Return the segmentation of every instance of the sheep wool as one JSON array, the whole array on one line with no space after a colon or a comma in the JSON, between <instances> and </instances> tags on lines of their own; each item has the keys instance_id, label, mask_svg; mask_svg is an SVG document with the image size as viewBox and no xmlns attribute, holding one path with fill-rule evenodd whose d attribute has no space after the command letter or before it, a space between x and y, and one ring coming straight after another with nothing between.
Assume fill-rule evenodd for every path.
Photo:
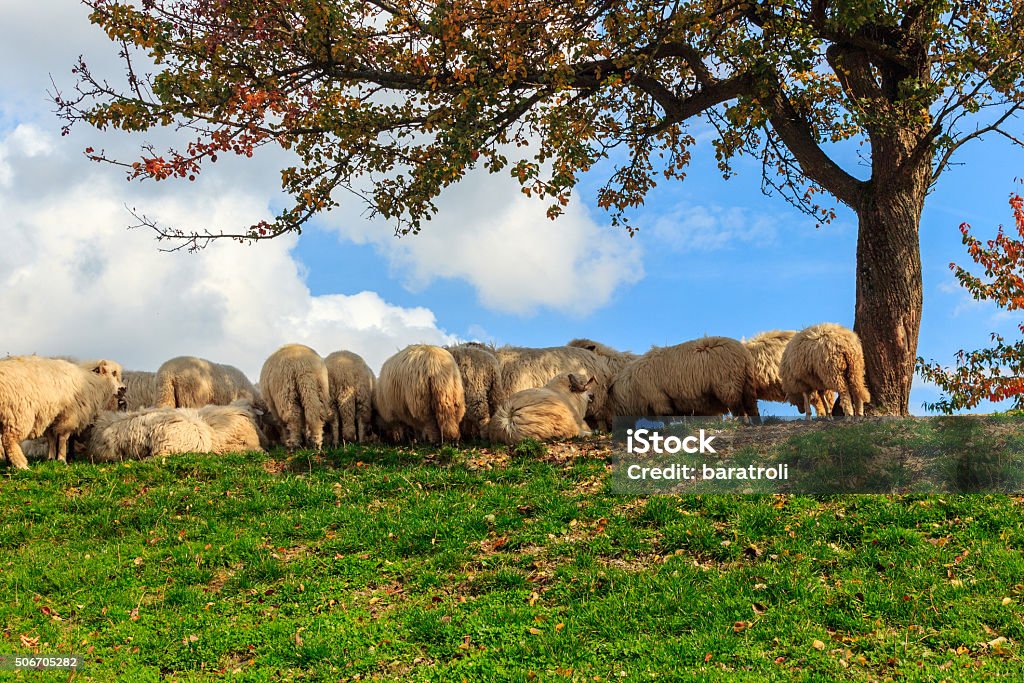
<instances>
[{"instance_id":1,"label":"sheep wool","mask_svg":"<svg viewBox=\"0 0 1024 683\"><path fill-rule=\"evenodd\" d=\"M466 412L460 424L460 436L465 439L486 438L491 417L491 395L499 372L499 362L493 350L482 344L472 342L446 348L455 360L461 375L465 394Z\"/></svg>"},{"instance_id":2,"label":"sheep wool","mask_svg":"<svg viewBox=\"0 0 1024 683\"><path fill-rule=\"evenodd\" d=\"M528 389L515 393L509 401L498 408L490 422L489 433L492 441L510 444L517 443L527 438L542 440L576 437L589 434L584 418L588 404L593 396L591 390L595 383L594 379L581 374L565 373L548 382L543 388Z\"/></svg>"},{"instance_id":3,"label":"sheep wool","mask_svg":"<svg viewBox=\"0 0 1024 683\"><path fill-rule=\"evenodd\" d=\"M249 379L237 368L190 356L182 356L166 361L157 371L155 381L156 407L200 408L206 405L227 405L238 399L254 400L258 394Z\"/></svg>"},{"instance_id":4,"label":"sheep wool","mask_svg":"<svg viewBox=\"0 0 1024 683\"><path fill-rule=\"evenodd\" d=\"M323 359L310 347L298 344L288 344L273 353L263 365L259 381L263 399L274 418L283 427L285 448L292 450L303 446L320 450L323 446L324 428L329 412L329 380L327 367Z\"/></svg>"},{"instance_id":5,"label":"sheep wool","mask_svg":"<svg viewBox=\"0 0 1024 683\"><path fill-rule=\"evenodd\" d=\"M828 390L837 392L844 415L864 416L864 404L870 401L870 395L866 385L865 368L862 345L856 333L840 325L832 323L824 323L809 327L796 334L786 347L780 362L780 375L786 396L810 418L810 405L814 404L811 394Z\"/></svg>"},{"instance_id":6,"label":"sheep wool","mask_svg":"<svg viewBox=\"0 0 1024 683\"><path fill-rule=\"evenodd\" d=\"M88 426L102 410L114 409L124 389L121 366L113 361L101 360L80 365L68 361L34 356L22 356L0 359L0 443L10 464L21 469L28 469L27 460L20 446L20 441L45 436L48 443L48 458L67 462L67 443L70 436Z\"/></svg>"},{"instance_id":7,"label":"sheep wool","mask_svg":"<svg viewBox=\"0 0 1024 683\"><path fill-rule=\"evenodd\" d=\"M586 418L596 427L605 430L611 429L605 417L605 406L608 387L614 374L613 369L607 358L585 348L570 346L539 348L507 347L499 347L495 352L500 364L498 377L492 392L491 402L492 414L499 406L508 402L515 393L527 389L544 387L550 380L567 373L578 373L595 379L593 390L594 400L588 405Z\"/></svg>"},{"instance_id":8,"label":"sheep wool","mask_svg":"<svg viewBox=\"0 0 1024 683\"><path fill-rule=\"evenodd\" d=\"M687 415L715 416L730 412L735 416L758 416L758 410L754 387L754 358L743 344L731 338L710 336L667 347L655 347L624 367L615 378L609 391L608 419L615 415L650 415L654 416Z\"/></svg>"},{"instance_id":9,"label":"sheep wool","mask_svg":"<svg viewBox=\"0 0 1024 683\"><path fill-rule=\"evenodd\" d=\"M342 442L364 442L371 436L372 414L372 396L375 379L373 372L360 356L350 351L338 351L328 355L325 360L329 382L329 416L328 420L331 442L335 446Z\"/></svg>"},{"instance_id":10,"label":"sheep wool","mask_svg":"<svg viewBox=\"0 0 1024 683\"><path fill-rule=\"evenodd\" d=\"M459 425L466 412L465 394L458 365L450 352L440 347L428 345L411 345L391 357L383 364L374 392L374 406L387 433L397 434L403 426L411 429L418 438L433 443L458 440L460 436Z\"/></svg>"}]
</instances>

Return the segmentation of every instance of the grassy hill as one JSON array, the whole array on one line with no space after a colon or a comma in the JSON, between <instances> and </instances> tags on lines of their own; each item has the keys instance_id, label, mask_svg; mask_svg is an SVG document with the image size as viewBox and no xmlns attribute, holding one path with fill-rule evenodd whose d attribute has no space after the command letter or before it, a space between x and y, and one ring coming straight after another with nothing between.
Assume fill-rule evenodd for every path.
<instances>
[{"instance_id":1,"label":"grassy hill","mask_svg":"<svg viewBox=\"0 0 1024 683\"><path fill-rule=\"evenodd\" d=\"M615 681L680 680L977 680L987 676L1024 677L1019 643L1024 636L1024 511L1021 499L1007 496L848 496L825 498L767 496L618 496L608 492L607 439L549 445L526 444L514 452L481 448L403 449L353 446L327 454L190 456L108 465L36 463L30 472L0 470L0 653L80 653L87 662L72 680L421 680ZM0 672L0 679L68 680L66 673Z\"/></svg>"}]
</instances>

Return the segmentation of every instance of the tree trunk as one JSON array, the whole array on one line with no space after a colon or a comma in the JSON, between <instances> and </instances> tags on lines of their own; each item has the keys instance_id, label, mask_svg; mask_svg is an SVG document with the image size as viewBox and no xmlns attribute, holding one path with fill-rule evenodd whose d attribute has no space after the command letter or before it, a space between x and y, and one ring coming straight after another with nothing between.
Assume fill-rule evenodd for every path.
<instances>
[{"instance_id":1,"label":"tree trunk","mask_svg":"<svg viewBox=\"0 0 1024 683\"><path fill-rule=\"evenodd\" d=\"M923 301L922 272L919 239L920 220L927 188L927 167L900 178L875 179L872 190L867 193L858 211L859 225L857 253L855 330L860 336L864 348L867 379L871 397L869 412L878 415L909 415L909 396L914 373Z\"/></svg>"}]
</instances>

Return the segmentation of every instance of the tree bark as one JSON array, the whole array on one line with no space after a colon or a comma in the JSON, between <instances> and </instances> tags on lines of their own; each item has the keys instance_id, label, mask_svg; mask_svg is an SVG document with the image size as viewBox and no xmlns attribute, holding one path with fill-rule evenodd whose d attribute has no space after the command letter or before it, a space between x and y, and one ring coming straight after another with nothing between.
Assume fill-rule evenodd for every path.
<instances>
[{"instance_id":1,"label":"tree bark","mask_svg":"<svg viewBox=\"0 0 1024 683\"><path fill-rule=\"evenodd\" d=\"M929 169L925 163L912 170L900 169L897 157L907 158L904 154L890 156L876 148L873 163L875 170L870 189L865 193L857 212L859 220L857 255L855 330L861 338L864 351L868 385L871 395L869 413L879 415L908 415L911 384L914 375L923 301L922 271L919 238L920 219L928 187Z\"/></svg>"}]
</instances>

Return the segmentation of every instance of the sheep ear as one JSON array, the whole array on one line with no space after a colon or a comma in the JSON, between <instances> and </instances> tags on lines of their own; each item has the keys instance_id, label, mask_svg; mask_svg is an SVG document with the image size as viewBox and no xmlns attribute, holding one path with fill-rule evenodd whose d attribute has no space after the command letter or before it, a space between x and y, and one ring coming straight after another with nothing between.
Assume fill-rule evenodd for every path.
<instances>
[{"instance_id":1,"label":"sheep ear","mask_svg":"<svg viewBox=\"0 0 1024 683\"><path fill-rule=\"evenodd\" d=\"M103 375L108 373L108 367L106 361L100 361L95 366L92 371L96 374Z\"/></svg>"},{"instance_id":2,"label":"sheep ear","mask_svg":"<svg viewBox=\"0 0 1024 683\"><path fill-rule=\"evenodd\" d=\"M591 377L586 383L583 388L586 390L591 388L595 385L596 381L596 377Z\"/></svg>"},{"instance_id":3,"label":"sheep ear","mask_svg":"<svg viewBox=\"0 0 1024 683\"><path fill-rule=\"evenodd\" d=\"M580 392L585 391L585 385L581 381L580 377L576 374L570 373L568 377L570 385L571 390L576 393Z\"/></svg>"}]
</instances>

